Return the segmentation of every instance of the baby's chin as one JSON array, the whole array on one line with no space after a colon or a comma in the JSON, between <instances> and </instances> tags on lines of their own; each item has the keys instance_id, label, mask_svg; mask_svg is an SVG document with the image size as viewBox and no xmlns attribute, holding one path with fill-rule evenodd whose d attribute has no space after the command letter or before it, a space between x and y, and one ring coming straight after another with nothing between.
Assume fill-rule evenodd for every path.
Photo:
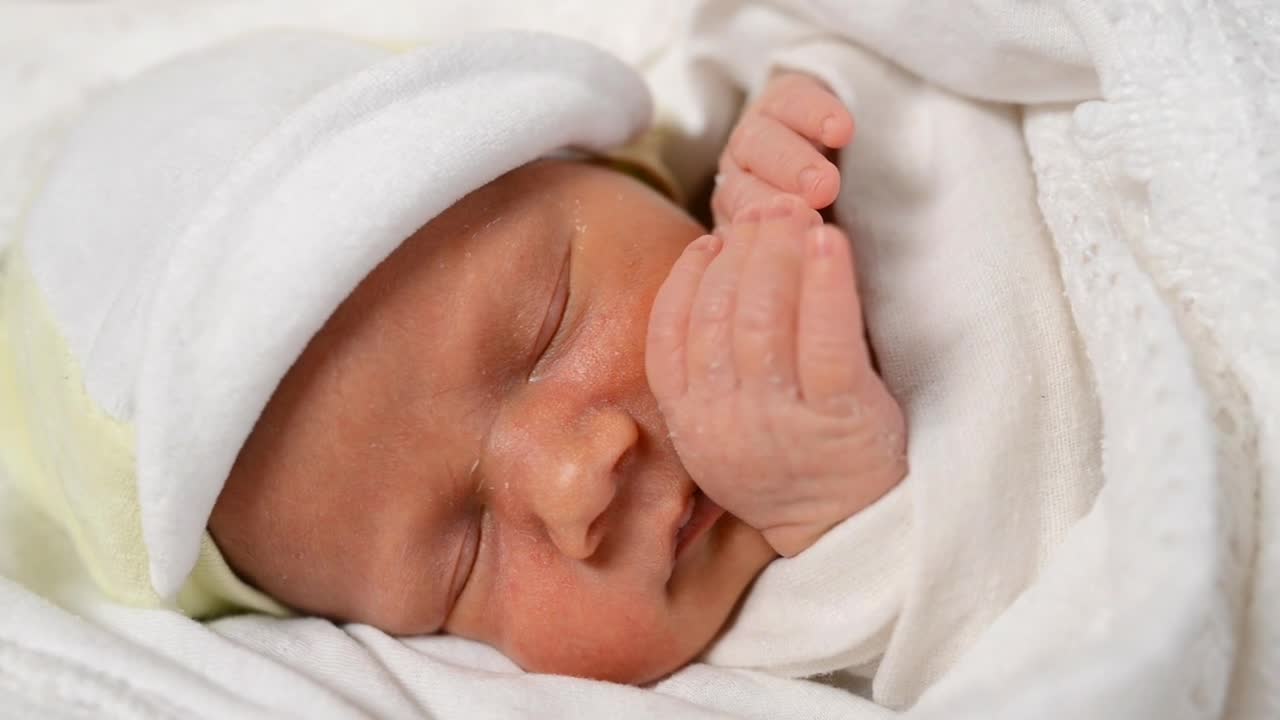
<instances>
[{"instance_id":1,"label":"baby's chin","mask_svg":"<svg viewBox=\"0 0 1280 720\"><path fill-rule=\"evenodd\" d=\"M543 650L524 656L520 653L507 651L526 672L572 676L630 685L644 685L657 681L686 666L696 658L711 638L695 643L648 633L638 628L628 627L625 635L612 637L613 642L596 644L588 650L570 651L567 646L547 652Z\"/></svg>"},{"instance_id":2,"label":"baby's chin","mask_svg":"<svg viewBox=\"0 0 1280 720\"><path fill-rule=\"evenodd\" d=\"M719 630L719 624L674 629L669 623L637 621L633 616L616 618L608 628L581 629L588 632L589 637L561 637L559 641L534 647L522 646L501 649L526 672L564 675L631 685L645 685L658 681L694 661L709 645Z\"/></svg>"}]
</instances>

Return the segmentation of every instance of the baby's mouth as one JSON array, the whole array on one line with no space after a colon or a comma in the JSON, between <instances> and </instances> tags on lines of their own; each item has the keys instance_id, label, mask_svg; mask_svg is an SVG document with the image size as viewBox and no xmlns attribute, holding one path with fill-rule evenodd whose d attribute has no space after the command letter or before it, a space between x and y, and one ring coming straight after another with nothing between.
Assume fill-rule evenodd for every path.
<instances>
[{"instance_id":1,"label":"baby's mouth","mask_svg":"<svg viewBox=\"0 0 1280 720\"><path fill-rule=\"evenodd\" d=\"M679 558L684 549L710 529L725 511L698 489L694 491L687 504L676 533L675 557Z\"/></svg>"}]
</instances>

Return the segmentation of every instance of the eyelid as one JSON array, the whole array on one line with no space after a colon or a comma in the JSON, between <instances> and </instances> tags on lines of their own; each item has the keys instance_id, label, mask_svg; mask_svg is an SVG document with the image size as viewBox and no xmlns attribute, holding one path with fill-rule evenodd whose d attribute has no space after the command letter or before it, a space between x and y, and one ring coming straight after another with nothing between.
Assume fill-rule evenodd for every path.
<instances>
[{"instance_id":1,"label":"eyelid","mask_svg":"<svg viewBox=\"0 0 1280 720\"><path fill-rule=\"evenodd\" d=\"M459 556L455 567L453 585L446 606L446 617L452 614L456 608L458 601L471 579L480 554L480 549L484 534L483 527L487 514L482 509L475 514L475 519L471 524L466 537L459 548Z\"/></svg>"},{"instance_id":2,"label":"eyelid","mask_svg":"<svg viewBox=\"0 0 1280 720\"><path fill-rule=\"evenodd\" d=\"M554 345L564 324L570 290L570 282L572 250L570 248L565 254L564 262L561 267L547 312L534 349L533 364L530 370L529 380L536 380L544 358Z\"/></svg>"}]
</instances>

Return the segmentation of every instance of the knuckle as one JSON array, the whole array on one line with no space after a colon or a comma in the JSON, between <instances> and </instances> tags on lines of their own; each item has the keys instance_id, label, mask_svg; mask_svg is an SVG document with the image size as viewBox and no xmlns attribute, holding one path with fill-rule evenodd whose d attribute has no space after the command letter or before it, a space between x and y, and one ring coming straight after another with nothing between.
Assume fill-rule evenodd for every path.
<instances>
[{"instance_id":1,"label":"knuckle","mask_svg":"<svg viewBox=\"0 0 1280 720\"><path fill-rule=\"evenodd\" d=\"M794 97L797 93L801 93L815 85L813 80L808 74L793 72L784 72L777 75L773 80L770 87L778 96L787 97Z\"/></svg>"},{"instance_id":2,"label":"knuckle","mask_svg":"<svg viewBox=\"0 0 1280 720\"><path fill-rule=\"evenodd\" d=\"M809 402L810 407L816 412L830 418L839 418L853 422L861 422L865 416L865 408L862 402L854 393L842 390L831 394L825 395ZM834 380L833 384L839 383L841 380Z\"/></svg>"},{"instance_id":3,"label":"knuckle","mask_svg":"<svg viewBox=\"0 0 1280 720\"><path fill-rule=\"evenodd\" d=\"M752 150L766 137L769 130L769 125L764 119L758 116L753 116L743 120L734 132L730 142L730 148L733 158L745 168L744 160L749 158Z\"/></svg>"},{"instance_id":4,"label":"knuckle","mask_svg":"<svg viewBox=\"0 0 1280 720\"><path fill-rule=\"evenodd\" d=\"M812 353L806 353L801 356L799 363L806 375L815 379L821 387L829 388L827 394L835 392L843 392L848 386L848 372L844 365L851 361L847 358L840 358L833 354L826 354L816 355Z\"/></svg>"},{"instance_id":5,"label":"knuckle","mask_svg":"<svg viewBox=\"0 0 1280 720\"><path fill-rule=\"evenodd\" d=\"M777 79L770 93L763 99L762 106L767 112L779 117L797 117L795 109L801 107L810 108L809 112L800 115L806 119L815 119L819 121L830 112L833 98L816 80L806 75L798 74L788 74Z\"/></svg>"},{"instance_id":6,"label":"knuckle","mask_svg":"<svg viewBox=\"0 0 1280 720\"><path fill-rule=\"evenodd\" d=\"M792 433L793 427L793 419L789 404L783 396L773 395L770 402L765 403L759 413L761 435L768 438L775 451L771 455L779 460L778 464L786 468L789 476L793 463L788 459L790 454L786 445L791 445L787 439Z\"/></svg>"},{"instance_id":7,"label":"knuckle","mask_svg":"<svg viewBox=\"0 0 1280 720\"><path fill-rule=\"evenodd\" d=\"M811 93L806 104L806 119L810 126L816 133L821 131L821 124L824 119L833 113L834 109L831 99L824 93Z\"/></svg>"},{"instance_id":8,"label":"knuckle","mask_svg":"<svg viewBox=\"0 0 1280 720\"><path fill-rule=\"evenodd\" d=\"M773 148L768 157L768 166L776 171L780 171L786 169L802 164L806 159L802 153L795 153L787 146L781 144L777 147Z\"/></svg>"},{"instance_id":9,"label":"knuckle","mask_svg":"<svg viewBox=\"0 0 1280 720\"><path fill-rule=\"evenodd\" d=\"M799 393L793 378L787 376L779 366L776 354L768 351L763 358L764 371L763 376L769 387L769 394L772 399L779 401L791 401L797 398Z\"/></svg>"},{"instance_id":10,"label":"knuckle","mask_svg":"<svg viewBox=\"0 0 1280 720\"><path fill-rule=\"evenodd\" d=\"M762 101L761 109L765 114L781 120L791 114L798 94L792 87L781 87Z\"/></svg>"},{"instance_id":11,"label":"knuckle","mask_svg":"<svg viewBox=\"0 0 1280 720\"><path fill-rule=\"evenodd\" d=\"M804 355L808 365L817 370L828 368L839 368L845 372L841 374L851 374L850 366L857 362L857 342L852 336L852 332L846 333L842 328L834 327L828 330L811 332L805 339L805 350Z\"/></svg>"}]
</instances>

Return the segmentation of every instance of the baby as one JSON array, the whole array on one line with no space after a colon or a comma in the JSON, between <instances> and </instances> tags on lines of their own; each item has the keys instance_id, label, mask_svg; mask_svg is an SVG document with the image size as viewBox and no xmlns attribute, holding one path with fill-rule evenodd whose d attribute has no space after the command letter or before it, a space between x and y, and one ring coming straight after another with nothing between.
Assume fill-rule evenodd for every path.
<instances>
[{"instance_id":1,"label":"baby","mask_svg":"<svg viewBox=\"0 0 1280 720\"><path fill-rule=\"evenodd\" d=\"M848 239L814 211L834 201L840 177L823 153L851 142L853 118L824 85L806 76L780 73L742 116L721 159L712 205L718 228L711 235L668 199L633 178L597 164L553 158L526 164L469 194L409 237L359 284L318 332L278 386L244 445L210 516L209 529L230 565L248 582L296 611L375 626L393 634L451 633L493 645L528 671L570 674L631 683L651 682L690 661L712 641L760 570L777 556L799 554L835 525L873 503L905 475L904 418L874 370L862 327Z\"/></svg>"},{"instance_id":2,"label":"baby","mask_svg":"<svg viewBox=\"0 0 1280 720\"><path fill-rule=\"evenodd\" d=\"M888 492L905 474L903 416L874 371L863 329L848 239L816 212L834 201L841 177L825 155L852 141L853 118L826 86L804 75L777 74L741 117L719 161L712 234L643 178L663 176L655 164L627 158L625 147L653 117L648 92L636 72L599 50L560 38L515 33L471 36L402 56L339 36L266 33L146 73L93 107L53 162L19 240L0 265L0 461L39 508L62 527L95 584L115 601L209 617L234 609L298 612L409 635L445 632L488 643L528 670L646 684L706 651L762 569L778 556L793 556Z\"/></svg>"}]
</instances>

